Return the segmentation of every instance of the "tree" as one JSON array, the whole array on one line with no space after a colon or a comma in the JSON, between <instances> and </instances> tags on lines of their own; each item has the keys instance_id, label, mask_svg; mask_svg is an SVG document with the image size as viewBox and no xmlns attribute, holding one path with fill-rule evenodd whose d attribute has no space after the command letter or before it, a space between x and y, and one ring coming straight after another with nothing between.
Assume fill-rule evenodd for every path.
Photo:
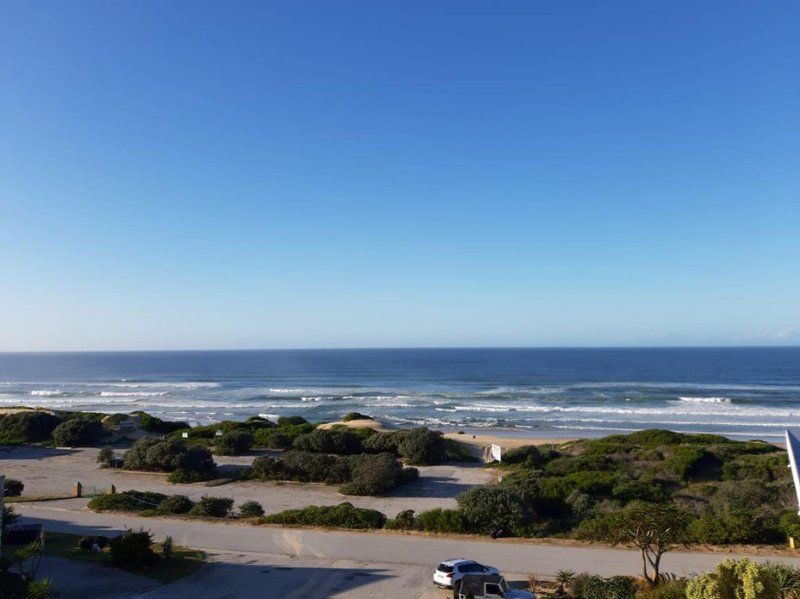
<instances>
[{"instance_id":1,"label":"tree","mask_svg":"<svg viewBox=\"0 0 800 599\"><path fill-rule=\"evenodd\" d=\"M105 468L110 466L115 457L114 450L110 447L103 447L98 454L96 460L98 464Z\"/></svg>"},{"instance_id":2,"label":"tree","mask_svg":"<svg viewBox=\"0 0 800 599\"><path fill-rule=\"evenodd\" d=\"M559 584L558 588L560 592L564 592L569 586L575 578L575 572L570 569L563 569L558 571L557 571L555 580Z\"/></svg>"},{"instance_id":3,"label":"tree","mask_svg":"<svg viewBox=\"0 0 800 599\"><path fill-rule=\"evenodd\" d=\"M632 544L640 550L643 564L643 577L651 584L657 584L659 577L661 560L664 554L672 550L679 543L685 541L685 532L687 524L687 515L674 505L633 502L620 513L612 528L613 541L615 544L628 543Z\"/></svg>"},{"instance_id":4,"label":"tree","mask_svg":"<svg viewBox=\"0 0 800 599\"><path fill-rule=\"evenodd\" d=\"M484 533L492 532L501 529L508 533L517 534L521 532L528 517L528 509L522 497L513 490L499 486L479 486L468 490L458 495L456 499L461 513L474 529Z\"/></svg>"}]
</instances>

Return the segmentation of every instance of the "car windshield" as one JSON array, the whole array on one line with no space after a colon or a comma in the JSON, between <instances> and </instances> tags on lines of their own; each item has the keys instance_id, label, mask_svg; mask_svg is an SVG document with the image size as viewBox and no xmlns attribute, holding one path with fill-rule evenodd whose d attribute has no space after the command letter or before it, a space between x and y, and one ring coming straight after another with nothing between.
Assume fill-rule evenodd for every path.
<instances>
[{"instance_id":1,"label":"car windshield","mask_svg":"<svg viewBox=\"0 0 800 599\"><path fill-rule=\"evenodd\" d=\"M449 573L453 572L453 566L442 563L438 566L437 570L441 572L448 573Z\"/></svg>"}]
</instances>

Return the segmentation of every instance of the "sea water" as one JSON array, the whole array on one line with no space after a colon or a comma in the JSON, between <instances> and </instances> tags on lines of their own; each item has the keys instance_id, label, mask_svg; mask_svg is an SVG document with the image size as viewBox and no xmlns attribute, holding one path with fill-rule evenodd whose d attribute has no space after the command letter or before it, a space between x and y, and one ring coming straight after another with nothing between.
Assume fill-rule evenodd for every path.
<instances>
[{"instance_id":1,"label":"sea water","mask_svg":"<svg viewBox=\"0 0 800 599\"><path fill-rule=\"evenodd\" d=\"M451 430L493 427L541 436L597 435L657 427L689 432L706 431L741 438L778 439L786 426L800 426L800 348L626 348L622 349L407 349L139 352L0 354L0 407L24 405L64 409L122 412L143 410L163 418L200 423L258 415L271 418L298 413L311 420L332 420L354 410L403 426L423 425Z\"/></svg>"}]
</instances>

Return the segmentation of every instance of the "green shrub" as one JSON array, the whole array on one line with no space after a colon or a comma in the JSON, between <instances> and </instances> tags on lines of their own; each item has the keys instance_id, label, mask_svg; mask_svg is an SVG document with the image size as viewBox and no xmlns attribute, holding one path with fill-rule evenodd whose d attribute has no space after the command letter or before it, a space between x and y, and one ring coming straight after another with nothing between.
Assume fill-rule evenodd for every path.
<instances>
[{"instance_id":1,"label":"green shrub","mask_svg":"<svg viewBox=\"0 0 800 599\"><path fill-rule=\"evenodd\" d=\"M400 455L413 465L432 465L442 463L445 459L447 447L441 432L437 431L433 431L425 428L417 428L405 432L400 438L398 445Z\"/></svg>"},{"instance_id":2,"label":"green shrub","mask_svg":"<svg viewBox=\"0 0 800 599\"><path fill-rule=\"evenodd\" d=\"M355 529L378 529L383 527L387 518L381 513L375 510L358 508L349 503L342 503L336 506L310 506L302 509L288 510L275 514L265 516L262 522L276 524L314 526Z\"/></svg>"},{"instance_id":3,"label":"green shrub","mask_svg":"<svg viewBox=\"0 0 800 599\"><path fill-rule=\"evenodd\" d=\"M109 467L115 458L114 450L110 447L104 447L99 451L97 456L96 461L99 464L104 468Z\"/></svg>"},{"instance_id":4,"label":"green shrub","mask_svg":"<svg viewBox=\"0 0 800 599\"><path fill-rule=\"evenodd\" d=\"M686 599L686 594L687 580L683 578L670 579L662 580L657 586L640 590L637 595L637 599Z\"/></svg>"},{"instance_id":5,"label":"green shrub","mask_svg":"<svg viewBox=\"0 0 800 599\"><path fill-rule=\"evenodd\" d=\"M523 529L529 516L527 506L519 494L510 489L498 486L479 486L468 490L458 495L456 499L461 513L472 528L483 533L489 533L496 529L503 529L506 533L519 534Z\"/></svg>"},{"instance_id":6,"label":"green shrub","mask_svg":"<svg viewBox=\"0 0 800 599\"><path fill-rule=\"evenodd\" d=\"M229 516L233 506L234 500L230 498L203 496L192 508L189 513L193 516L219 518L225 518Z\"/></svg>"},{"instance_id":7,"label":"green shrub","mask_svg":"<svg viewBox=\"0 0 800 599\"><path fill-rule=\"evenodd\" d=\"M286 436L292 441L301 434L309 433L316 429L313 425L307 423L303 424L282 426L276 429L262 429L254 431L254 445L258 447L271 447L268 441L274 434L279 433ZM286 448L290 447L292 443L289 443Z\"/></svg>"},{"instance_id":8,"label":"green shrub","mask_svg":"<svg viewBox=\"0 0 800 599\"><path fill-rule=\"evenodd\" d=\"M783 534L787 540L791 537L800 543L800 518L796 511L787 511L780 515L778 523L778 528Z\"/></svg>"},{"instance_id":9,"label":"green shrub","mask_svg":"<svg viewBox=\"0 0 800 599\"><path fill-rule=\"evenodd\" d=\"M61 423L53 430L52 435L54 443L58 446L68 447L87 446L94 446L107 434L101 423L93 419L77 418L71 418Z\"/></svg>"},{"instance_id":10,"label":"green shrub","mask_svg":"<svg viewBox=\"0 0 800 599\"><path fill-rule=\"evenodd\" d=\"M14 510L12 506L8 505L3 505L2 512L0 515L0 519L2 522L2 527L8 526L18 520L19 516Z\"/></svg>"},{"instance_id":11,"label":"green shrub","mask_svg":"<svg viewBox=\"0 0 800 599\"><path fill-rule=\"evenodd\" d=\"M455 440L447 438L444 438L445 448L445 453L443 461L448 462L471 462L476 463L482 461L472 454L466 445Z\"/></svg>"},{"instance_id":12,"label":"green shrub","mask_svg":"<svg viewBox=\"0 0 800 599\"><path fill-rule=\"evenodd\" d=\"M53 430L62 422L60 418L44 411L21 411L0 416L0 444L7 444L12 445L50 441Z\"/></svg>"},{"instance_id":13,"label":"green shrub","mask_svg":"<svg viewBox=\"0 0 800 599\"><path fill-rule=\"evenodd\" d=\"M178 421L166 421L141 411L135 411L130 414L139 417L139 427L146 431L159 434L168 434L180 430L190 428L186 422Z\"/></svg>"},{"instance_id":14,"label":"green shrub","mask_svg":"<svg viewBox=\"0 0 800 599\"><path fill-rule=\"evenodd\" d=\"M347 422L355 420L373 420L370 416L365 415L358 412L349 412L342 417L342 422Z\"/></svg>"},{"instance_id":15,"label":"green shrub","mask_svg":"<svg viewBox=\"0 0 800 599\"><path fill-rule=\"evenodd\" d=\"M677 446L672 449L670 457L665 461L665 467L681 481L686 481L701 478L713 478L716 471L720 469L722 465L718 458L701 447L697 446Z\"/></svg>"},{"instance_id":16,"label":"green shrub","mask_svg":"<svg viewBox=\"0 0 800 599\"><path fill-rule=\"evenodd\" d=\"M302 451L348 455L361 453L363 450L361 439L358 435L348 430L332 429L320 429L318 428L309 433L302 434L295 438L293 444L293 448Z\"/></svg>"},{"instance_id":17,"label":"green shrub","mask_svg":"<svg viewBox=\"0 0 800 599\"><path fill-rule=\"evenodd\" d=\"M245 518L253 518L263 516L265 512L263 508L260 503L250 500L252 501L247 501L241 504L239 511L240 517Z\"/></svg>"},{"instance_id":18,"label":"green shrub","mask_svg":"<svg viewBox=\"0 0 800 599\"><path fill-rule=\"evenodd\" d=\"M287 449L292 446L293 440L289 435L279 431L275 431L266 436L262 446L272 449Z\"/></svg>"},{"instance_id":19,"label":"green shrub","mask_svg":"<svg viewBox=\"0 0 800 599\"><path fill-rule=\"evenodd\" d=\"M157 507L157 511L162 514L184 514L189 512L194 506L194 502L184 495L172 495L165 498Z\"/></svg>"},{"instance_id":20,"label":"green shrub","mask_svg":"<svg viewBox=\"0 0 800 599\"><path fill-rule=\"evenodd\" d=\"M16 479L6 478L4 485L3 494L7 497L13 497L20 496L24 489L24 483Z\"/></svg>"},{"instance_id":21,"label":"green shrub","mask_svg":"<svg viewBox=\"0 0 800 599\"><path fill-rule=\"evenodd\" d=\"M225 455L229 456L238 455L243 455L249 452L253 444L253 437L249 432L241 431L231 431L223 434L215 439L214 444L215 453L219 455Z\"/></svg>"},{"instance_id":22,"label":"green shrub","mask_svg":"<svg viewBox=\"0 0 800 599\"><path fill-rule=\"evenodd\" d=\"M599 576L588 576L582 583L582 595L583 599L635 599L636 595L636 585L634 578L623 576L616 576L605 579Z\"/></svg>"},{"instance_id":23,"label":"green shrub","mask_svg":"<svg viewBox=\"0 0 800 599\"><path fill-rule=\"evenodd\" d=\"M77 544L79 548L85 551L91 551L95 544L101 549L105 548L108 545L109 541L108 537L100 535L98 536L84 536L80 537Z\"/></svg>"},{"instance_id":24,"label":"green shrub","mask_svg":"<svg viewBox=\"0 0 800 599\"><path fill-rule=\"evenodd\" d=\"M203 480L213 477L216 471L216 467L210 452L207 448L193 445L188 447L182 440L172 438L160 439L145 437L135 442L131 448L124 455L123 467L132 470L171 472L180 469L185 471L187 477L199 480Z\"/></svg>"},{"instance_id":25,"label":"green shrub","mask_svg":"<svg viewBox=\"0 0 800 599\"><path fill-rule=\"evenodd\" d=\"M769 482L790 476L788 465L788 458L786 453L778 453L780 454L743 455L734 460L726 461L722 467L722 476L724 480L739 480L752 479L764 482Z\"/></svg>"},{"instance_id":26,"label":"green shrub","mask_svg":"<svg viewBox=\"0 0 800 599\"><path fill-rule=\"evenodd\" d=\"M414 510L405 510L398 513L393 519L387 520L385 527L388 529L399 530L412 530L418 527L417 526Z\"/></svg>"},{"instance_id":27,"label":"green shrub","mask_svg":"<svg viewBox=\"0 0 800 599\"><path fill-rule=\"evenodd\" d=\"M605 472L589 471L587 472L575 472L565 476L553 477L542 477L541 482L542 496L564 499L575 491L595 496L608 496L617 481L618 474L611 472Z\"/></svg>"},{"instance_id":28,"label":"green shrub","mask_svg":"<svg viewBox=\"0 0 800 599\"><path fill-rule=\"evenodd\" d=\"M445 533L461 533L467 531L467 524L459 510L435 508L420 513L416 518L416 526L423 530L428 532Z\"/></svg>"},{"instance_id":29,"label":"green shrub","mask_svg":"<svg viewBox=\"0 0 800 599\"><path fill-rule=\"evenodd\" d=\"M145 510L158 508L161 503L167 499L167 495L159 493L131 490L120 492L120 493L96 496L90 500L87 506L90 509L96 511L109 511L140 512Z\"/></svg>"},{"instance_id":30,"label":"green shrub","mask_svg":"<svg viewBox=\"0 0 800 599\"><path fill-rule=\"evenodd\" d=\"M542 448L530 445L510 449L502 455L502 462L505 464L524 464L527 468L539 469L543 468L548 462L558 457L558 453L549 447Z\"/></svg>"},{"instance_id":31,"label":"green shrub","mask_svg":"<svg viewBox=\"0 0 800 599\"><path fill-rule=\"evenodd\" d=\"M124 413L115 413L104 417L102 420L102 425L109 431L113 430L117 427L123 422L129 420L129 415Z\"/></svg>"},{"instance_id":32,"label":"green shrub","mask_svg":"<svg viewBox=\"0 0 800 599\"><path fill-rule=\"evenodd\" d=\"M662 502L669 499L669 494L661 483L652 479L632 479L627 478L618 480L612 489L611 493L614 498L624 502L628 502L636 500L650 502Z\"/></svg>"},{"instance_id":33,"label":"green shrub","mask_svg":"<svg viewBox=\"0 0 800 599\"><path fill-rule=\"evenodd\" d=\"M383 433L379 432L363 440L363 446L365 451L376 453L392 453L400 456L399 443L401 439L407 432L402 430Z\"/></svg>"},{"instance_id":34,"label":"green shrub","mask_svg":"<svg viewBox=\"0 0 800 599\"><path fill-rule=\"evenodd\" d=\"M690 522L688 528L688 533L691 539L698 543L719 545L768 542L771 536L770 531L764 529L761 521L753 517L752 511L740 511L729 513L703 515Z\"/></svg>"},{"instance_id":35,"label":"green shrub","mask_svg":"<svg viewBox=\"0 0 800 599\"><path fill-rule=\"evenodd\" d=\"M112 565L128 569L142 569L152 567L158 560L158 556L151 550L152 534L144 529L134 530L128 528L125 532L109 541Z\"/></svg>"},{"instance_id":36,"label":"green shrub","mask_svg":"<svg viewBox=\"0 0 800 599\"><path fill-rule=\"evenodd\" d=\"M366 495L375 496L382 495L398 486L403 479L403 468L394 455L387 453L373 455L365 454L350 457L350 481L339 488L340 492L349 495Z\"/></svg>"},{"instance_id":37,"label":"green shrub","mask_svg":"<svg viewBox=\"0 0 800 599\"><path fill-rule=\"evenodd\" d=\"M687 599L741 598L746 599L780 599L780 590L768 567L745 558L738 561L729 559L718 565L715 571L703 575L692 579L687 583L686 594Z\"/></svg>"},{"instance_id":38,"label":"green shrub","mask_svg":"<svg viewBox=\"0 0 800 599\"><path fill-rule=\"evenodd\" d=\"M282 416L278 418L277 423L279 427L283 427L309 424L305 418L298 416Z\"/></svg>"}]
</instances>

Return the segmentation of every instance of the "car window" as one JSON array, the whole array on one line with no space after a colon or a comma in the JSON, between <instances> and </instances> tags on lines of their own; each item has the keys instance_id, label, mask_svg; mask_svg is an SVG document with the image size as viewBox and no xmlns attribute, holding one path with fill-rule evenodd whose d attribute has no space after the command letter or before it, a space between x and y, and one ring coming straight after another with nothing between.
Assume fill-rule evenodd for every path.
<instances>
[{"instance_id":1,"label":"car window","mask_svg":"<svg viewBox=\"0 0 800 599\"><path fill-rule=\"evenodd\" d=\"M453 572L454 568L452 565L448 565L443 563L438 566L437 570L441 572L448 573L449 573Z\"/></svg>"},{"instance_id":2,"label":"car window","mask_svg":"<svg viewBox=\"0 0 800 599\"><path fill-rule=\"evenodd\" d=\"M459 571L462 572L468 573L475 572L479 571L479 566L476 564L464 564L459 567Z\"/></svg>"}]
</instances>

